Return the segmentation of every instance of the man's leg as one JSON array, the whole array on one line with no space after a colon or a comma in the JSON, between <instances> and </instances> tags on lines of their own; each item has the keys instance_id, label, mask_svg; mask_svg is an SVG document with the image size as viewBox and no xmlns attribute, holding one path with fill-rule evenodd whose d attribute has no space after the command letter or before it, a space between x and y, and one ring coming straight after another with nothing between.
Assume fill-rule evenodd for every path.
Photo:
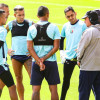
<instances>
[{"instance_id":1,"label":"man's leg","mask_svg":"<svg viewBox=\"0 0 100 100\"><path fill-rule=\"evenodd\" d=\"M32 58L29 59L24 62L24 64L25 68L28 73L29 77L31 77L31 73L32 63Z\"/></svg>"},{"instance_id":2,"label":"man's leg","mask_svg":"<svg viewBox=\"0 0 100 100\"><path fill-rule=\"evenodd\" d=\"M2 93L3 88L5 85L0 78L0 98Z\"/></svg>"},{"instance_id":3,"label":"man's leg","mask_svg":"<svg viewBox=\"0 0 100 100\"><path fill-rule=\"evenodd\" d=\"M4 84L8 87L11 100L18 100L16 89L16 87L15 87L13 78L9 70L8 71L4 71L0 76L1 79Z\"/></svg>"},{"instance_id":4,"label":"man's leg","mask_svg":"<svg viewBox=\"0 0 100 100\"><path fill-rule=\"evenodd\" d=\"M64 63L64 67L63 72L64 73L63 82L62 89L61 96L60 100L65 100L66 95L68 88L69 90L70 80L71 76L73 71L76 64L75 62L71 62L67 63Z\"/></svg>"},{"instance_id":5,"label":"man's leg","mask_svg":"<svg viewBox=\"0 0 100 100\"><path fill-rule=\"evenodd\" d=\"M57 91L57 85L49 85L49 87L51 94L51 100L59 100L58 94Z\"/></svg>"},{"instance_id":6,"label":"man's leg","mask_svg":"<svg viewBox=\"0 0 100 100\"><path fill-rule=\"evenodd\" d=\"M41 85L35 86L37 85L32 86L33 89L32 98L31 100L40 100L40 93Z\"/></svg>"},{"instance_id":7,"label":"man's leg","mask_svg":"<svg viewBox=\"0 0 100 100\"><path fill-rule=\"evenodd\" d=\"M82 71L81 69L79 77L79 100L89 100L90 92L92 88L93 82L95 81L97 74L97 72L95 71Z\"/></svg>"},{"instance_id":8,"label":"man's leg","mask_svg":"<svg viewBox=\"0 0 100 100\"><path fill-rule=\"evenodd\" d=\"M93 87L95 98L95 100L100 100L100 71L98 71L98 73L96 77L96 78L93 83Z\"/></svg>"},{"instance_id":9,"label":"man's leg","mask_svg":"<svg viewBox=\"0 0 100 100\"><path fill-rule=\"evenodd\" d=\"M24 100L24 87L22 83L23 76L22 75L22 68L23 64L20 62L12 58L12 64L15 75L16 79L16 85L19 96L20 100Z\"/></svg>"},{"instance_id":10,"label":"man's leg","mask_svg":"<svg viewBox=\"0 0 100 100\"><path fill-rule=\"evenodd\" d=\"M9 88L9 92L11 100L18 100L18 98L16 90L16 86L14 85L10 87Z\"/></svg>"}]
</instances>

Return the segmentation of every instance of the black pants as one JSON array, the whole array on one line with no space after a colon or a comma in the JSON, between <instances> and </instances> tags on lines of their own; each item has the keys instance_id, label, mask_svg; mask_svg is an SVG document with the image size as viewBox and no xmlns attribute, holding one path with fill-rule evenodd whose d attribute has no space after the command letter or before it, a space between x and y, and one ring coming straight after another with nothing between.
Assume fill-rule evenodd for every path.
<instances>
[{"instance_id":1,"label":"black pants","mask_svg":"<svg viewBox=\"0 0 100 100\"><path fill-rule=\"evenodd\" d=\"M67 61L64 63L64 67L63 72L64 73L63 82L62 89L61 96L60 100L65 100L66 95L68 88L69 90L70 83L70 79L75 66L77 63L76 61L65 60Z\"/></svg>"}]
</instances>

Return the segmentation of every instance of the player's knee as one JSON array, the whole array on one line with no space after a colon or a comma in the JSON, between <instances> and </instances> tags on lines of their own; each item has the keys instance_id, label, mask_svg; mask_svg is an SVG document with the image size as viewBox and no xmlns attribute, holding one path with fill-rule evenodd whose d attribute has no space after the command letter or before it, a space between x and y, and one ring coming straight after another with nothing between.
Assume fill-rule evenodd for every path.
<instances>
[{"instance_id":1,"label":"player's knee","mask_svg":"<svg viewBox=\"0 0 100 100\"><path fill-rule=\"evenodd\" d=\"M57 88L50 88L50 92L56 94L57 92Z\"/></svg>"},{"instance_id":2,"label":"player's knee","mask_svg":"<svg viewBox=\"0 0 100 100\"><path fill-rule=\"evenodd\" d=\"M22 76L16 76L17 83L18 82L22 82Z\"/></svg>"},{"instance_id":3,"label":"player's knee","mask_svg":"<svg viewBox=\"0 0 100 100\"><path fill-rule=\"evenodd\" d=\"M33 97L37 97L38 99L39 95L39 91L33 91L33 95L32 93Z\"/></svg>"}]
</instances>

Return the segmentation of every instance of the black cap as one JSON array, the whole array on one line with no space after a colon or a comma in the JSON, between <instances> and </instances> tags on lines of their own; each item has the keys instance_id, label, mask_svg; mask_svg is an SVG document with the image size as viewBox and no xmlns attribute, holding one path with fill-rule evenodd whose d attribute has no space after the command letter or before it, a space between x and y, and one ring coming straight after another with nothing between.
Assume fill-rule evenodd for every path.
<instances>
[{"instance_id":1,"label":"black cap","mask_svg":"<svg viewBox=\"0 0 100 100\"><path fill-rule=\"evenodd\" d=\"M92 25L93 24L94 25L99 23L98 20L98 16L97 12L93 11L90 11L86 12L86 14L81 18L84 19L87 17L88 17Z\"/></svg>"},{"instance_id":2,"label":"black cap","mask_svg":"<svg viewBox=\"0 0 100 100\"><path fill-rule=\"evenodd\" d=\"M98 14L98 20L100 20L100 9L95 9L97 10L93 10Z\"/></svg>"}]
</instances>

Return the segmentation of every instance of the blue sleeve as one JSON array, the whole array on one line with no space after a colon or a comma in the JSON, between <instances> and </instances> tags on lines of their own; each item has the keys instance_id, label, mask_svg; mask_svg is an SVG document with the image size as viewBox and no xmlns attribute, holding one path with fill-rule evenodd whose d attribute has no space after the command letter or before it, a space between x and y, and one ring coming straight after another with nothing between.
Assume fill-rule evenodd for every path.
<instances>
[{"instance_id":1,"label":"blue sleeve","mask_svg":"<svg viewBox=\"0 0 100 100\"><path fill-rule=\"evenodd\" d=\"M56 39L60 39L60 33L58 27L56 25L55 29L54 40Z\"/></svg>"},{"instance_id":2,"label":"blue sleeve","mask_svg":"<svg viewBox=\"0 0 100 100\"><path fill-rule=\"evenodd\" d=\"M65 37L66 36L65 33L66 25L64 25L61 32L61 37Z\"/></svg>"},{"instance_id":3,"label":"blue sleeve","mask_svg":"<svg viewBox=\"0 0 100 100\"><path fill-rule=\"evenodd\" d=\"M82 29L82 34L87 28L87 27L85 23L84 22Z\"/></svg>"},{"instance_id":4,"label":"blue sleeve","mask_svg":"<svg viewBox=\"0 0 100 100\"><path fill-rule=\"evenodd\" d=\"M5 41L5 35L4 37L5 31L4 30L0 30L0 41Z\"/></svg>"},{"instance_id":5,"label":"blue sleeve","mask_svg":"<svg viewBox=\"0 0 100 100\"><path fill-rule=\"evenodd\" d=\"M36 30L34 26L30 26L32 27L29 27L27 35L27 40L33 40L36 36Z\"/></svg>"},{"instance_id":6,"label":"blue sleeve","mask_svg":"<svg viewBox=\"0 0 100 100\"><path fill-rule=\"evenodd\" d=\"M11 22L7 22L9 23L7 24L9 28L10 32L12 29L12 21L9 21Z\"/></svg>"},{"instance_id":7,"label":"blue sleeve","mask_svg":"<svg viewBox=\"0 0 100 100\"><path fill-rule=\"evenodd\" d=\"M29 26L31 26L33 22L34 21L30 21L29 19Z\"/></svg>"}]
</instances>

